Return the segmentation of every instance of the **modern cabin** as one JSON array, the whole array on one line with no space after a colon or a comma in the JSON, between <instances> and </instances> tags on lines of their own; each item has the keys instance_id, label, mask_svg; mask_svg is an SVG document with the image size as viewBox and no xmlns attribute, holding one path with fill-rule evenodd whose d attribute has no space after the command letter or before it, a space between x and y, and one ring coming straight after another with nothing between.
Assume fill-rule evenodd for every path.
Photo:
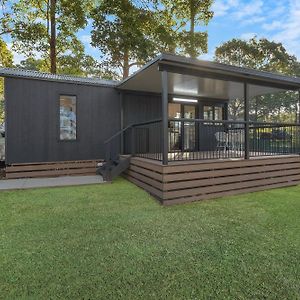
<instances>
[{"instance_id":1,"label":"modern cabin","mask_svg":"<svg viewBox=\"0 0 300 300\"><path fill-rule=\"evenodd\" d=\"M47 74L38 72L12 69L0 69L0 76L5 77L5 108L6 112L5 135L5 163L7 170L20 170L13 176L30 176L28 165L40 166L70 162L84 163L104 161L99 170L108 181L123 171L124 176L153 195L162 203L167 205L284 186L300 184L300 136L299 105L300 78L281 75L167 54L162 54L128 78L120 82L89 78ZM251 111L250 100L254 97L283 92L290 91L299 99L295 111L295 122L289 123L251 121L250 116ZM243 107L242 117L232 119L229 113L230 101L239 99ZM27 167L25 172L20 166Z\"/></svg>"}]
</instances>

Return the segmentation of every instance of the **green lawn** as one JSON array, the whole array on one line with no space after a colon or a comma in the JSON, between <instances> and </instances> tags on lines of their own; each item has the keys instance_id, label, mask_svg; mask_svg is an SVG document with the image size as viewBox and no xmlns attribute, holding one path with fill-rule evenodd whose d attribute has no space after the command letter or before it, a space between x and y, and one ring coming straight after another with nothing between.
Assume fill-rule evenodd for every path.
<instances>
[{"instance_id":1,"label":"green lawn","mask_svg":"<svg viewBox=\"0 0 300 300\"><path fill-rule=\"evenodd\" d=\"M147 299L300 299L300 187L294 187L169 207L162 207L143 191L121 178L112 184L7 192L0 192L0 298L7 299Z\"/></svg>"}]
</instances>

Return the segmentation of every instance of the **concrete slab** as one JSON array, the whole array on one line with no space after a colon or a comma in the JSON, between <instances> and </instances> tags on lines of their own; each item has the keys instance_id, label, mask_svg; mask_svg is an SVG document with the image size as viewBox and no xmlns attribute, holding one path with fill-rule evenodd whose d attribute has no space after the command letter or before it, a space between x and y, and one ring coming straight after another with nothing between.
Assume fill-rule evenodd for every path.
<instances>
[{"instance_id":1,"label":"concrete slab","mask_svg":"<svg viewBox=\"0 0 300 300\"><path fill-rule=\"evenodd\" d=\"M67 176L51 178L38 178L16 179L0 180L0 190L7 190L24 189L39 188L48 187L71 186L85 185L94 184L104 183L103 178L98 175L93 175L91 176Z\"/></svg>"}]
</instances>

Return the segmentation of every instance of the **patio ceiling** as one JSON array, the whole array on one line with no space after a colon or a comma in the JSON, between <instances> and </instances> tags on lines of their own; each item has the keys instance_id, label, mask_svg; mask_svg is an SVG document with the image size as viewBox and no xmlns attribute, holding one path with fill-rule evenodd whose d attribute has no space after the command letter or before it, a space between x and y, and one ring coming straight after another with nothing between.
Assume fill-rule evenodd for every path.
<instances>
[{"instance_id":1,"label":"patio ceiling","mask_svg":"<svg viewBox=\"0 0 300 300\"><path fill-rule=\"evenodd\" d=\"M119 89L124 90L157 93L161 93L161 74L160 70L164 70L168 71L168 86L170 94L223 99L243 98L244 92L244 88L243 84L246 80L249 84L249 97L271 93L275 93L286 90L295 90L300 89L300 78L283 76L278 74L263 72L216 63L191 59L173 55L168 55L164 54L154 60L145 66L130 77L121 82L118 86Z\"/></svg>"}]
</instances>

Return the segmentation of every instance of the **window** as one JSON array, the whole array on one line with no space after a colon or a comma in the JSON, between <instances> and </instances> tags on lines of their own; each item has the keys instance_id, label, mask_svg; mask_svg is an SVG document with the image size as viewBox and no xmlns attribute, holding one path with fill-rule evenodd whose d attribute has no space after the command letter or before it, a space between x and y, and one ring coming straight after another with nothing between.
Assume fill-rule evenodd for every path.
<instances>
[{"instance_id":1,"label":"window","mask_svg":"<svg viewBox=\"0 0 300 300\"><path fill-rule=\"evenodd\" d=\"M60 140L76 140L77 136L76 127L76 96L60 95Z\"/></svg>"},{"instance_id":2,"label":"window","mask_svg":"<svg viewBox=\"0 0 300 300\"><path fill-rule=\"evenodd\" d=\"M213 106L204 106L204 110L203 108L204 114L204 120L214 120L214 115Z\"/></svg>"},{"instance_id":3,"label":"window","mask_svg":"<svg viewBox=\"0 0 300 300\"><path fill-rule=\"evenodd\" d=\"M214 109L214 116L215 114L214 120L223 120L223 107L219 106L215 106Z\"/></svg>"},{"instance_id":4,"label":"window","mask_svg":"<svg viewBox=\"0 0 300 300\"><path fill-rule=\"evenodd\" d=\"M203 114L204 120L208 120L212 121L214 120L218 121L219 120L223 120L223 107L221 106L215 106L211 105L213 106L204 106L203 110Z\"/></svg>"}]
</instances>

